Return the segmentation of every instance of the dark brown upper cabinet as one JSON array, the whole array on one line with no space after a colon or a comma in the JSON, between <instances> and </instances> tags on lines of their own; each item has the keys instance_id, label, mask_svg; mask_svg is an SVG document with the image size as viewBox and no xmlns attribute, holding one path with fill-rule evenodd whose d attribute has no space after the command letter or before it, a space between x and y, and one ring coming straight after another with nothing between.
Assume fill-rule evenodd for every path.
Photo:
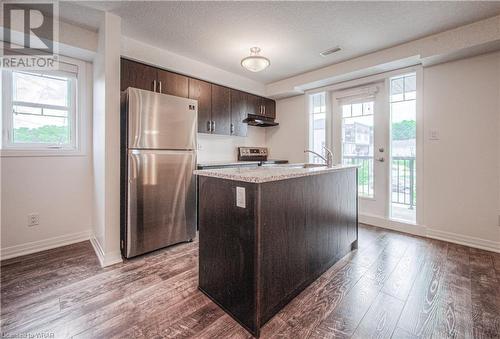
<instances>
[{"instance_id":1,"label":"dark brown upper cabinet","mask_svg":"<svg viewBox=\"0 0 500 339\"><path fill-rule=\"evenodd\" d=\"M247 114L260 115L261 113L261 106L262 98L258 96L251 94L246 93L247 101L247 107L246 105Z\"/></svg>"},{"instance_id":2,"label":"dark brown upper cabinet","mask_svg":"<svg viewBox=\"0 0 500 339\"><path fill-rule=\"evenodd\" d=\"M247 124L242 122L247 116L247 104L248 98L247 93L232 89L230 90L231 104L231 113L232 135L241 136L247 136Z\"/></svg>"},{"instance_id":3,"label":"dark brown upper cabinet","mask_svg":"<svg viewBox=\"0 0 500 339\"><path fill-rule=\"evenodd\" d=\"M212 84L211 98L212 106L212 133L216 134L227 135L231 135L234 131L234 127L231 120L231 108L230 93L230 89L219 85Z\"/></svg>"},{"instance_id":4,"label":"dark brown upper cabinet","mask_svg":"<svg viewBox=\"0 0 500 339\"><path fill-rule=\"evenodd\" d=\"M157 74L157 69L148 65L121 58L121 71L120 90L123 91L129 87L133 87L145 90L154 91L155 82Z\"/></svg>"},{"instance_id":5,"label":"dark brown upper cabinet","mask_svg":"<svg viewBox=\"0 0 500 339\"><path fill-rule=\"evenodd\" d=\"M177 96L195 99L198 103L198 132L226 135L247 136L247 124L242 121L250 114L264 116L275 120L276 112L276 101L252 94L199 80L130 60L121 58L121 72L120 89L124 90L131 87Z\"/></svg>"},{"instance_id":6,"label":"dark brown upper cabinet","mask_svg":"<svg viewBox=\"0 0 500 339\"><path fill-rule=\"evenodd\" d=\"M161 93L166 94L187 98L189 90L188 77L182 75L167 71L158 69L157 73L157 77L158 85L157 91Z\"/></svg>"},{"instance_id":7,"label":"dark brown upper cabinet","mask_svg":"<svg viewBox=\"0 0 500 339\"><path fill-rule=\"evenodd\" d=\"M174 73L122 58L121 61L121 81L120 86L122 90L132 87L167 94L184 97L188 98L188 77Z\"/></svg>"},{"instance_id":8,"label":"dark brown upper cabinet","mask_svg":"<svg viewBox=\"0 0 500 339\"><path fill-rule=\"evenodd\" d=\"M276 118L276 103L274 100L266 98L263 98L262 102L264 103L262 104L263 110L263 115L269 118L274 119Z\"/></svg>"},{"instance_id":9,"label":"dark brown upper cabinet","mask_svg":"<svg viewBox=\"0 0 500 339\"><path fill-rule=\"evenodd\" d=\"M195 79L189 78L189 92L188 94L190 99L198 100L198 132L203 133L211 133L212 127L212 85L207 82Z\"/></svg>"}]
</instances>

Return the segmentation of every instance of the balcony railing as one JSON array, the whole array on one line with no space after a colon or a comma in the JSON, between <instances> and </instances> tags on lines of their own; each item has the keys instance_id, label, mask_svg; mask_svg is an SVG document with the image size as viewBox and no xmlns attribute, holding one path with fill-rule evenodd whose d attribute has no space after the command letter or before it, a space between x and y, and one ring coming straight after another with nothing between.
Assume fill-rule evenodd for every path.
<instances>
[{"instance_id":1,"label":"balcony railing","mask_svg":"<svg viewBox=\"0 0 500 339\"><path fill-rule=\"evenodd\" d=\"M416 168L415 157L392 157L391 172L392 179L391 188L391 202L394 203L408 206L409 209L413 209L416 204L415 178ZM344 164L354 164L359 166L358 173L358 191L360 196L369 197L373 197L373 185L374 181L373 172L373 157L369 156L343 156Z\"/></svg>"},{"instance_id":2,"label":"balcony railing","mask_svg":"<svg viewBox=\"0 0 500 339\"><path fill-rule=\"evenodd\" d=\"M343 156L343 163L347 165L358 165L358 195L365 197L373 197L373 185L374 181L373 174L373 157L369 156Z\"/></svg>"},{"instance_id":3,"label":"balcony railing","mask_svg":"<svg viewBox=\"0 0 500 339\"><path fill-rule=\"evenodd\" d=\"M391 202L406 205L412 210L416 204L416 184L415 180L416 166L415 157L392 157L392 165L391 169L392 173L391 194Z\"/></svg>"}]
</instances>

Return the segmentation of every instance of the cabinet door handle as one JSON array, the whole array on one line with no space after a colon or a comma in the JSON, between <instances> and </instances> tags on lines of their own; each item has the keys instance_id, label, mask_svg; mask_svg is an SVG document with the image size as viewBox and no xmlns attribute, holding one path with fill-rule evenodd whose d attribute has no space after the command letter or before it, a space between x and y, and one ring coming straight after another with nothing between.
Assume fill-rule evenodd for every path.
<instances>
[{"instance_id":1,"label":"cabinet door handle","mask_svg":"<svg viewBox=\"0 0 500 339\"><path fill-rule=\"evenodd\" d=\"M159 81L159 93L162 93L162 83L163 82Z\"/></svg>"},{"instance_id":2,"label":"cabinet door handle","mask_svg":"<svg viewBox=\"0 0 500 339\"><path fill-rule=\"evenodd\" d=\"M266 108L264 105L263 108L264 113L262 114L266 115Z\"/></svg>"},{"instance_id":3,"label":"cabinet door handle","mask_svg":"<svg viewBox=\"0 0 500 339\"><path fill-rule=\"evenodd\" d=\"M230 128L230 134L234 134L234 125L235 124L231 123Z\"/></svg>"},{"instance_id":4,"label":"cabinet door handle","mask_svg":"<svg viewBox=\"0 0 500 339\"><path fill-rule=\"evenodd\" d=\"M153 91L156 92L157 84L156 85L156 80L154 80L153 83Z\"/></svg>"},{"instance_id":5,"label":"cabinet door handle","mask_svg":"<svg viewBox=\"0 0 500 339\"><path fill-rule=\"evenodd\" d=\"M211 132L211 121L207 121L207 131L210 132Z\"/></svg>"},{"instance_id":6,"label":"cabinet door handle","mask_svg":"<svg viewBox=\"0 0 500 339\"><path fill-rule=\"evenodd\" d=\"M215 130L215 121L212 121L212 132L216 131Z\"/></svg>"}]
</instances>

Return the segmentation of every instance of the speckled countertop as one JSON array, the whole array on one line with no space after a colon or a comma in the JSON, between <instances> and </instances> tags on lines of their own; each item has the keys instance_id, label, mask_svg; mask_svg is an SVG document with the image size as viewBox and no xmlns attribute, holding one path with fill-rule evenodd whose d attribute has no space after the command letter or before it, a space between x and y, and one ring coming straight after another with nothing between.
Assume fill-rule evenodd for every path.
<instances>
[{"instance_id":1,"label":"speckled countertop","mask_svg":"<svg viewBox=\"0 0 500 339\"><path fill-rule=\"evenodd\" d=\"M195 170L194 174L201 176L214 177L224 179L247 182L254 183L261 183L288 179L306 176L314 175L358 167L354 165L337 165L331 168L324 166L306 168L302 167L304 164L289 164L287 165L282 165L266 167L246 168L227 168L215 169Z\"/></svg>"}]
</instances>

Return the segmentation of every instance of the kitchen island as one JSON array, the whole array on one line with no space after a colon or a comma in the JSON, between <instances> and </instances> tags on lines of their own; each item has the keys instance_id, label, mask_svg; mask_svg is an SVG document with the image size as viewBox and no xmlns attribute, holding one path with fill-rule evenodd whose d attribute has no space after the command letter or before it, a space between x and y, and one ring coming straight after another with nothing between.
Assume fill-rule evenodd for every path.
<instances>
[{"instance_id":1,"label":"kitchen island","mask_svg":"<svg viewBox=\"0 0 500 339\"><path fill-rule=\"evenodd\" d=\"M357 168L353 166L336 166L332 168L302 164L261 168L229 168L194 171L199 177L199 289L220 306L255 336L259 336L260 328L283 307L338 260L357 247L358 224L357 217Z\"/></svg>"}]
</instances>

